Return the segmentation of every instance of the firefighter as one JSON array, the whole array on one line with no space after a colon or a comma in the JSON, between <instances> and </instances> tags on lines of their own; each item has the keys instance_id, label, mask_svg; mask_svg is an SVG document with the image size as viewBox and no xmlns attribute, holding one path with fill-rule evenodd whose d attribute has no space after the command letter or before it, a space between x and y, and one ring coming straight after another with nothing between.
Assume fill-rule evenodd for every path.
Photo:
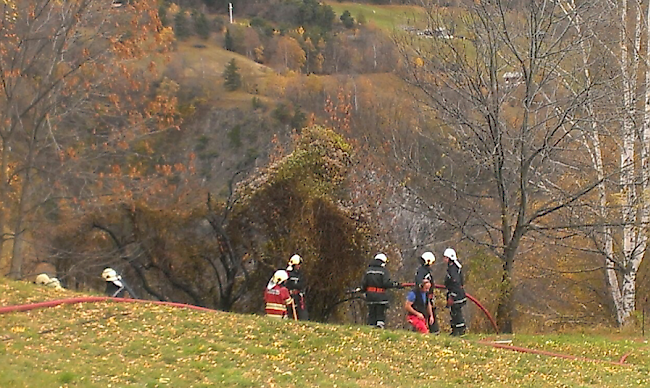
<instances>
[{"instance_id":1,"label":"firefighter","mask_svg":"<svg viewBox=\"0 0 650 388\"><path fill-rule=\"evenodd\" d=\"M430 328L434 322L433 312L429 292L432 286L431 280L425 277L420 279L420 283L417 283L411 291L407 295L405 306L407 313L407 320L415 330L421 333L430 333Z\"/></svg>"},{"instance_id":2,"label":"firefighter","mask_svg":"<svg viewBox=\"0 0 650 388\"><path fill-rule=\"evenodd\" d=\"M305 300L306 280L301 270L302 258L296 254L290 258L286 272L287 271L289 277L286 283L286 286L289 291L294 302L297 314L298 320L308 320L308 313Z\"/></svg>"},{"instance_id":3,"label":"firefighter","mask_svg":"<svg viewBox=\"0 0 650 388\"><path fill-rule=\"evenodd\" d=\"M125 285L122 280L122 278L114 269L110 268L105 268L102 273L102 277L106 283L105 295L112 297L118 297L122 298L125 297L126 289Z\"/></svg>"},{"instance_id":4,"label":"firefighter","mask_svg":"<svg viewBox=\"0 0 650 388\"><path fill-rule=\"evenodd\" d=\"M389 272L385 267L387 262L387 257L382 253L378 253L370 263L362 279L361 289L365 294L366 301L368 309L368 317L367 324L373 326L380 328L384 328L386 319L386 310L389 304L389 299L386 290L392 288L402 288L401 284L391 280Z\"/></svg>"},{"instance_id":5,"label":"firefighter","mask_svg":"<svg viewBox=\"0 0 650 388\"><path fill-rule=\"evenodd\" d=\"M431 267L435 261L435 256L432 252L428 251L422 254L420 260L421 264L419 268L417 269L414 282L416 286L426 279L432 284L427 294L430 303L432 307L432 323L429 323L429 332L433 334L439 334L440 330L436 314L436 310L434 290L434 284Z\"/></svg>"},{"instance_id":6,"label":"firefighter","mask_svg":"<svg viewBox=\"0 0 650 388\"><path fill-rule=\"evenodd\" d=\"M297 319L294 306L293 301L288 289L284 285L285 282L289 277L288 273L284 270L277 270L267 285L264 295L265 305L265 312L267 316L280 319L287 319L289 314L287 306L292 306L292 315L293 319Z\"/></svg>"},{"instance_id":7,"label":"firefighter","mask_svg":"<svg viewBox=\"0 0 650 388\"><path fill-rule=\"evenodd\" d=\"M47 274L43 273L37 276L35 280L35 283L39 285L43 285L47 287L53 288L57 290L62 290L63 288L61 285L59 280L55 277L49 277Z\"/></svg>"},{"instance_id":8,"label":"firefighter","mask_svg":"<svg viewBox=\"0 0 650 388\"><path fill-rule=\"evenodd\" d=\"M444 259L447 264L447 271L444 284L447 290L447 307L450 308L450 324L452 329L451 336L461 336L465 334L466 330L466 326L462 311L462 307L465 305L467 300L464 288L464 281L462 271L461 273L462 266L458 260L455 250L451 248L447 248L443 253Z\"/></svg>"}]
</instances>

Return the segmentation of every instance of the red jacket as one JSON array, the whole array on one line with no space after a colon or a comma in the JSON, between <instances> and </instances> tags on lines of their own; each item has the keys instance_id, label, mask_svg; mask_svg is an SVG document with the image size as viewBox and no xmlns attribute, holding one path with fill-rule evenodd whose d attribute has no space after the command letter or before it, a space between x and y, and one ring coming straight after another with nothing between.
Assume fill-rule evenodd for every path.
<instances>
[{"instance_id":1,"label":"red jacket","mask_svg":"<svg viewBox=\"0 0 650 388\"><path fill-rule=\"evenodd\" d=\"M265 289L264 297L265 303L265 311L268 316L279 318L283 318L287 316L287 305L292 304L292 299L287 288L281 285L277 285L270 289Z\"/></svg>"}]
</instances>

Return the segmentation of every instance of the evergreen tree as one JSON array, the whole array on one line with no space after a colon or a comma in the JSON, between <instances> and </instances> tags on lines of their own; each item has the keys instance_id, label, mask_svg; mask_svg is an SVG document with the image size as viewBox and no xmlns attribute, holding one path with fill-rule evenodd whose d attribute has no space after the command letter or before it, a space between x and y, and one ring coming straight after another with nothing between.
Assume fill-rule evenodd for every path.
<instances>
[{"instance_id":1,"label":"evergreen tree","mask_svg":"<svg viewBox=\"0 0 650 388\"><path fill-rule=\"evenodd\" d=\"M227 65L223 74L224 80L224 86L228 91L232 91L236 90L240 88L242 83L241 76L239 73L239 69L237 66L234 57Z\"/></svg>"},{"instance_id":2,"label":"evergreen tree","mask_svg":"<svg viewBox=\"0 0 650 388\"><path fill-rule=\"evenodd\" d=\"M224 41L224 48L229 51L235 51L234 44L234 40L230 31L230 29L227 29L225 34Z\"/></svg>"},{"instance_id":3,"label":"evergreen tree","mask_svg":"<svg viewBox=\"0 0 650 388\"><path fill-rule=\"evenodd\" d=\"M206 40L209 38L210 30L209 24L207 19L204 13L198 11L194 11L193 15L194 23L194 28L196 33L201 39Z\"/></svg>"},{"instance_id":4,"label":"evergreen tree","mask_svg":"<svg viewBox=\"0 0 650 388\"><path fill-rule=\"evenodd\" d=\"M354 19L351 14L348 10L345 10L340 17L340 19L343 24L346 28L352 28L354 25Z\"/></svg>"},{"instance_id":5,"label":"evergreen tree","mask_svg":"<svg viewBox=\"0 0 650 388\"><path fill-rule=\"evenodd\" d=\"M296 106L294 109L294 114L292 119L291 120L290 124L292 128L298 130L298 131L302 130L305 126L307 122L307 118L306 113L302 112L300 108Z\"/></svg>"},{"instance_id":6,"label":"evergreen tree","mask_svg":"<svg viewBox=\"0 0 650 388\"><path fill-rule=\"evenodd\" d=\"M190 33L189 24L186 16L186 12L182 9L174 16L174 32L177 39L182 40L187 39L191 35Z\"/></svg>"},{"instance_id":7,"label":"evergreen tree","mask_svg":"<svg viewBox=\"0 0 650 388\"><path fill-rule=\"evenodd\" d=\"M167 8L163 3L158 9L158 15L161 22L163 26L168 27L169 25L169 21L167 13Z\"/></svg>"}]
</instances>

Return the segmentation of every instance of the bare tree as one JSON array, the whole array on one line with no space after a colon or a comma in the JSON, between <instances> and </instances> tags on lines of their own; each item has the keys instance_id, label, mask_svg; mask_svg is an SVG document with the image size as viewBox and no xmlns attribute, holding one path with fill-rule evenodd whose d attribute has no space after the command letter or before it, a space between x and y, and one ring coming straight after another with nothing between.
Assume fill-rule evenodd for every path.
<instances>
[{"instance_id":1,"label":"bare tree","mask_svg":"<svg viewBox=\"0 0 650 388\"><path fill-rule=\"evenodd\" d=\"M512 332L514 306L513 269L522 248L535 241L525 241L530 235L548 236L565 228L563 222L589 203L601 181L584 155L578 152L584 129L591 120L584 108L586 102L594 97L597 74L586 80L579 71L593 64L576 61L582 42L589 38L586 31L569 28L579 14L586 26L593 14L590 1L563 9L554 1L531 1L515 9L508 9L506 1L479 2L463 9L463 18L454 36L426 37L411 35L397 37L403 55L409 65L405 79L418 88L421 102L432 109L439 134L447 138L448 147L444 158L429 167L429 183L437 188L439 206L430 206L437 216L464 238L493 252L502 261L501 284L497 315L498 324L503 332ZM445 29L444 18L432 8L430 26L439 30Z\"/></svg>"},{"instance_id":2,"label":"bare tree","mask_svg":"<svg viewBox=\"0 0 650 388\"><path fill-rule=\"evenodd\" d=\"M613 2L598 2L602 18L600 27L594 29L595 35L589 44L583 44L581 53L583 63L596 56L600 56L601 66L607 68L609 75L603 87L609 97L600 101L591 101L584 107L594 120L585 137L585 147L589 150L593 166L600 178L598 206L594 207L595 217L604 222L590 234L596 250L604 257L607 284L617 322L622 326L635 309L636 295L636 277L647 248L648 228L650 205L647 194L650 187L650 155L649 151L650 129L650 72L646 60L650 52L650 25L647 18L650 14L650 4L623 0ZM579 32L585 28L581 15L575 15L570 26ZM583 76L592 79L591 70L585 66ZM569 12L573 4L567 1L562 7Z\"/></svg>"},{"instance_id":3,"label":"bare tree","mask_svg":"<svg viewBox=\"0 0 650 388\"><path fill-rule=\"evenodd\" d=\"M92 159L85 159L88 173L98 167L88 160L99 160L98 156L112 154L133 138L149 129L145 123L158 117L158 109L143 109L146 99L134 98L135 94L146 93L149 84L136 76L142 69L133 60L142 57L154 45L158 51L166 46L160 38L159 22L155 13L155 1L130 2L128 6L113 10L110 0L78 0L59 2L44 0L4 2L1 24L0 47L0 136L0 228L4 233L0 241L0 251L5 241L14 239L10 275L16 278L21 277L26 239L32 229L36 210L48 199L75 194L73 190L55 191L62 175L70 172L73 165L79 166L80 155L90 155ZM82 174L78 170L70 175L79 178ZM157 107L166 106L160 100Z\"/></svg>"}]
</instances>

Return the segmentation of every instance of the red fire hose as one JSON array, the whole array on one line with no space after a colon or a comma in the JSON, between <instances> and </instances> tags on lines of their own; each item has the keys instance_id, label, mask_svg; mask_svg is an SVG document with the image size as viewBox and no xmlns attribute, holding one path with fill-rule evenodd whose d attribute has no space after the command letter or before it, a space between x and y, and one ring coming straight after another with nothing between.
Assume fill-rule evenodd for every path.
<instances>
[{"instance_id":1,"label":"red fire hose","mask_svg":"<svg viewBox=\"0 0 650 388\"><path fill-rule=\"evenodd\" d=\"M216 312L216 310L206 308L187 304L171 302L154 301L135 299L107 297L77 297L72 298L20 305L4 306L0 306L0 314L15 312L19 312L52 307L65 304L92 303L109 301L114 302L140 303L160 305L183 308L187 308L202 311ZM477 341L477 343L503 349L520 352L537 354L554 357L558 357L575 360L598 362L605 362L618 365L625 365L625 361L629 354L626 354L617 362L590 359L569 355L555 353L503 344L487 341ZM496 323L487 310L473 297L468 294L466 296L481 309L488 318L497 332L498 330ZM401 283L405 286L413 286L415 283ZM435 285L436 288L445 289L443 285Z\"/></svg>"},{"instance_id":2,"label":"red fire hose","mask_svg":"<svg viewBox=\"0 0 650 388\"><path fill-rule=\"evenodd\" d=\"M466 293L466 297L470 300L483 312L490 322L496 333L498 333L499 332L498 327L495 320L493 318L487 309L479 303L477 299L470 295L471 294ZM434 284L434 287L440 289L446 289L445 285L440 285ZM415 286L415 283L402 283L403 286Z\"/></svg>"},{"instance_id":3,"label":"red fire hose","mask_svg":"<svg viewBox=\"0 0 650 388\"><path fill-rule=\"evenodd\" d=\"M29 304L8 306L0 306L0 314L44 308L54 307L58 305L66 304L87 303L92 303L108 301L115 302L142 303L162 305L186 308L204 311L209 311L214 312L215 310L197 306L180 303L171 302L153 301L136 299L105 297L77 297L75 298L63 299Z\"/></svg>"}]
</instances>

